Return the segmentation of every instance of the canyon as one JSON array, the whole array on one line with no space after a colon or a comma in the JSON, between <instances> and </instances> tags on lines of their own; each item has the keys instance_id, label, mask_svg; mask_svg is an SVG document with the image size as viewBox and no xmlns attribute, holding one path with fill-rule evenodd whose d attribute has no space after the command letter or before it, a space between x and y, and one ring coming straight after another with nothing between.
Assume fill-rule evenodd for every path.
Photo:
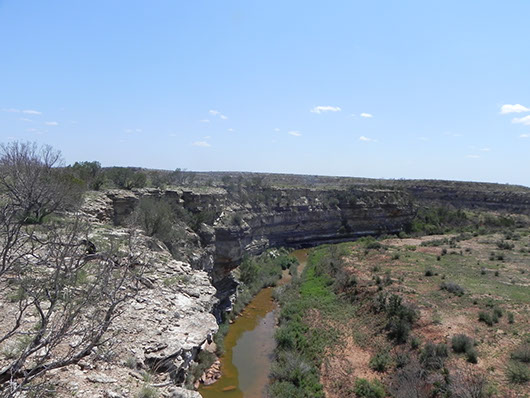
<instances>
[{"instance_id":1,"label":"canyon","mask_svg":"<svg viewBox=\"0 0 530 398\"><path fill-rule=\"evenodd\" d=\"M201 350L210 345L223 313L230 310L237 293L238 282L233 272L245 256L253 256L273 247L304 248L321 244L351 241L363 236L397 235L408 230L419 209L440 206L462 209L480 209L502 213L530 215L530 189L496 184L464 183L455 182L374 180L326 177L213 173L199 173L194 186L122 190L88 191L81 212L94 227L90 239L98 245L111 237L123 236L138 205L145 197L163 200L185 215L176 225L178 239L170 243L142 234L138 248L149 257L150 270L145 277L147 288L131 301L113 327L118 349L114 354L120 359L112 364L92 365L89 359L61 370L61 378L67 381L66 389L86 396L127 397L144 384L140 371L155 372L156 383L167 397L200 397L197 392L181 388L189 378L189 371ZM124 362L135 362L132 368Z\"/></svg>"}]
</instances>

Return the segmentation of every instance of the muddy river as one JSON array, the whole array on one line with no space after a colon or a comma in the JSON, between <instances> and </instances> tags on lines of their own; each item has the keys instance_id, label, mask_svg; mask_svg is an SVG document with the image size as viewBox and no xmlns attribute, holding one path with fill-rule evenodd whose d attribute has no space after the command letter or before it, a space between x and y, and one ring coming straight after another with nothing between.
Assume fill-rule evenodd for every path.
<instances>
[{"instance_id":1,"label":"muddy river","mask_svg":"<svg viewBox=\"0 0 530 398\"><path fill-rule=\"evenodd\" d=\"M221 359L222 377L215 383L209 386L201 385L199 391L203 398L252 398L267 397L266 392L270 367L275 346L274 335L277 304L272 297L273 288L266 288L259 292L230 327L225 339L225 354ZM300 262L298 269L300 274L307 261L307 249L300 249L292 253ZM287 270L278 284L290 283L291 278Z\"/></svg>"}]
</instances>

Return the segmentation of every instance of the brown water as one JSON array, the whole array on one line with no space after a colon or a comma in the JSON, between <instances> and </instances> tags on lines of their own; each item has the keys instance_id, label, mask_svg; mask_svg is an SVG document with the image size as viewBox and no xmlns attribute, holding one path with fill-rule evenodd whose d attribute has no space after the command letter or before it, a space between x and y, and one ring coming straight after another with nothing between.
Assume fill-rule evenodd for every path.
<instances>
[{"instance_id":1,"label":"brown water","mask_svg":"<svg viewBox=\"0 0 530 398\"><path fill-rule=\"evenodd\" d=\"M274 335L277 304L272 298L272 288L267 288L260 291L247 306L241 314L230 327L225 339L225 354L221 359L221 365L222 377L215 383L209 386L200 385L199 391L203 398L255 398L266 397L266 390L272 357L275 346ZM307 259L307 250L297 250L292 253L300 262L297 272L301 273ZM278 284L284 284L290 282L291 276L285 272Z\"/></svg>"}]
</instances>

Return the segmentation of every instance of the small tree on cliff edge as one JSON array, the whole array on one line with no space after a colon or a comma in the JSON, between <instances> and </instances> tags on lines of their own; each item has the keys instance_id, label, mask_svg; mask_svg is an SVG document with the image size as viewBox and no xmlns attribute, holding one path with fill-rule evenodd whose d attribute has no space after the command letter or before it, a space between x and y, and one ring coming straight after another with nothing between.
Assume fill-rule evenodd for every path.
<instances>
[{"instance_id":1,"label":"small tree on cliff edge","mask_svg":"<svg viewBox=\"0 0 530 398\"><path fill-rule=\"evenodd\" d=\"M56 211L70 208L79 202L84 188L62 168L62 158L60 152L47 145L39 146L35 143L12 142L12 143L0 145L0 194L4 195L23 222L28 223L41 223L46 216Z\"/></svg>"}]
</instances>

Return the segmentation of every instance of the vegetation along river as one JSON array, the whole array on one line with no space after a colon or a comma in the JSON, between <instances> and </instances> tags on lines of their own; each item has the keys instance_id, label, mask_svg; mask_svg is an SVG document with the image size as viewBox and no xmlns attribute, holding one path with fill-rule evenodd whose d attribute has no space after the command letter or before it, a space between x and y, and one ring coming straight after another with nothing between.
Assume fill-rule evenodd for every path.
<instances>
[{"instance_id":1,"label":"vegetation along river","mask_svg":"<svg viewBox=\"0 0 530 398\"><path fill-rule=\"evenodd\" d=\"M225 354L221 359L221 365L222 377L215 383L209 386L202 385L199 391L203 398L216 398L220 397L233 398L253 398L266 397L266 390L271 362L275 345L274 335L277 304L272 297L273 288L264 288L256 295L230 327L225 339ZM298 272L302 271L307 259L307 249L295 250L291 255L297 258L300 264ZM291 277L286 269L278 284L284 284L289 282Z\"/></svg>"}]
</instances>

